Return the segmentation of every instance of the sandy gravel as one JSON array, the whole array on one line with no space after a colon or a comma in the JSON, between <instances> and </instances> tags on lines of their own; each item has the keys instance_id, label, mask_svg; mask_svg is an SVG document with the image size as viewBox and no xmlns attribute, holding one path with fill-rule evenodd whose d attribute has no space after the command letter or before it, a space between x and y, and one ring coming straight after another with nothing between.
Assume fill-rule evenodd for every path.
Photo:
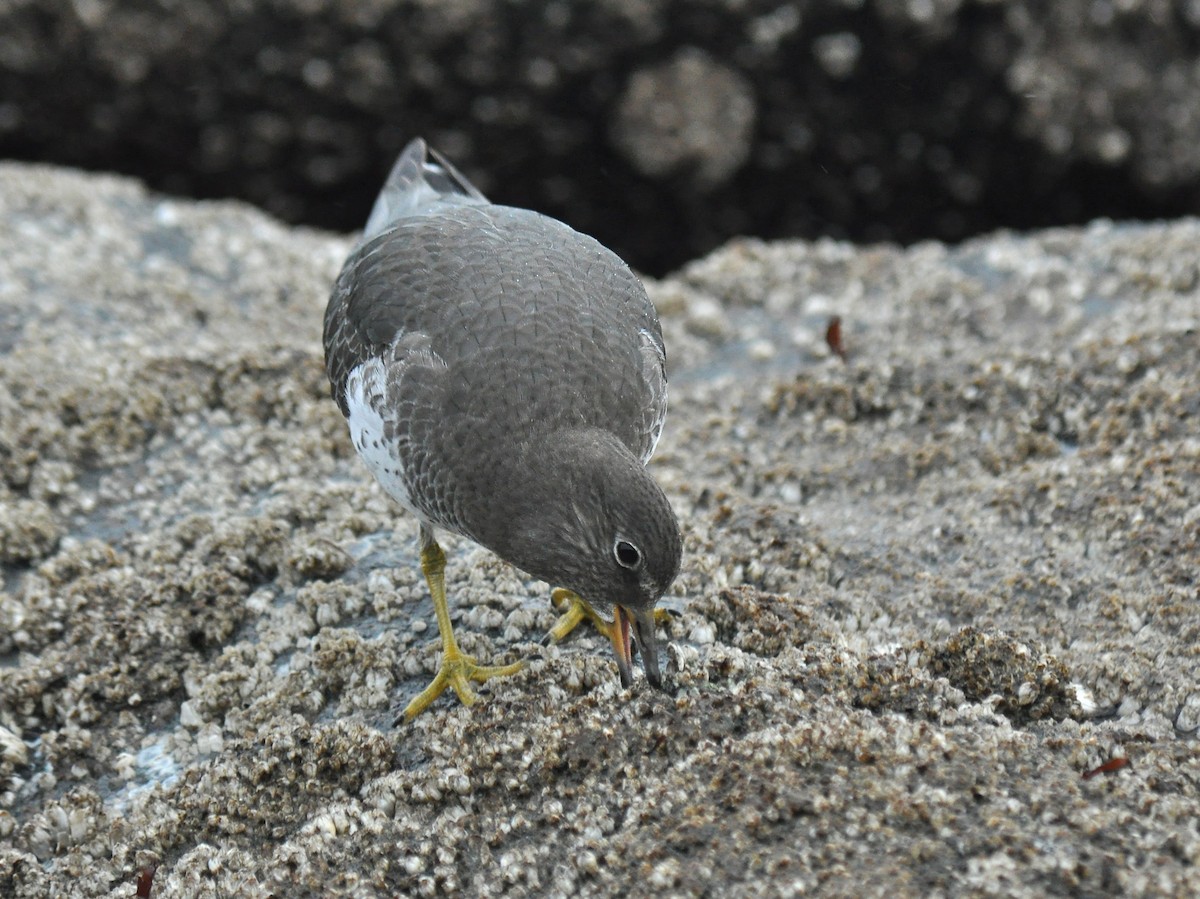
<instances>
[{"instance_id":1,"label":"sandy gravel","mask_svg":"<svg viewBox=\"0 0 1200 899\"><path fill-rule=\"evenodd\" d=\"M685 569L669 598L669 693L621 689L604 640L586 633L557 649L537 644L554 619L546 588L464 541L447 540L449 588L464 648L487 660L531 660L469 711L448 696L409 727L391 721L434 670L436 627L416 565L414 530L355 459L321 371L319 316L349 239L282 227L248 207L165 201L126 181L5 163L0 179L0 896L131 896L154 865L153 896L1179 896L1200 894L1200 595L1200 265L1197 221L994 236L954 248L738 242L649 288L663 316L672 372L672 413L654 466L684 522ZM830 352L824 329L840 315L847 359Z\"/></svg>"}]
</instances>

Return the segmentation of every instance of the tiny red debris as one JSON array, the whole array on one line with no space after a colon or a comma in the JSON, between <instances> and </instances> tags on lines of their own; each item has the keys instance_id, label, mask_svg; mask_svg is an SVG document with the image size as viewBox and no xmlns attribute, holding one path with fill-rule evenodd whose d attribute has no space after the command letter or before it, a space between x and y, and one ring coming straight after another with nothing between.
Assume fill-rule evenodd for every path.
<instances>
[{"instance_id":1,"label":"tiny red debris","mask_svg":"<svg viewBox=\"0 0 1200 899\"><path fill-rule=\"evenodd\" d=\"M157 866L153 865L149 865L141 869L138 874L136 896L140 899L150 899L153 881Z\"/></svg>"},{"instance_id":2,"label":"tiny red debris","mask_svg":"<svg viewBox=\"0 0 1200 899\"><path fill-rule=\"evenodd\" d=\"M841 321L840 316L835 315L830 317L825 334L825 340L830 350L844 362L847 358L842 336Z\"/></svg>"},{"instance_id":3,"label":"tiny red debris","mask_svg":"<svg viewBox=\"0 0 1200 899\"><path fill-rule=\"evenodd\" d=\"M1089 779L1101 774L1114 772L1123 768L1130 764L1130 760L1125 757L1115 757L1102 764L1095 768L1083 773L1083 779Z\"/></svg>"}]
</instances>

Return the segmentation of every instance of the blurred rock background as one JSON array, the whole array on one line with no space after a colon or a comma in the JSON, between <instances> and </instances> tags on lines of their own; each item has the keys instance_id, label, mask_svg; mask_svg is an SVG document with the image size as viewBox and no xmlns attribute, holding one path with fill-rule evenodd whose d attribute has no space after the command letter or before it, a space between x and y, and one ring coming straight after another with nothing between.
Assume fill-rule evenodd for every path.
<instances>
[{"instance_id":1,"label":"blurred rock background","mask_svg":"<svg viewBox=\"0 0 1200 899\"><path fill-rule=\"evenodd\" d=\"M582 0L526 3L495 0L0 0L0 156L137 175L156 189L194 197L242 197L289 221L342 230L358 228L396 152L410 137L423 133L496 200L537 207L595 235L647 272L662 273L739 233L767 237L828 235L862 241L954 240L994 227L1030 228L1103 216L1145 218L1194 212L1200 197L1200 2L1196 0Z\"/></svg>"}]
</instances>

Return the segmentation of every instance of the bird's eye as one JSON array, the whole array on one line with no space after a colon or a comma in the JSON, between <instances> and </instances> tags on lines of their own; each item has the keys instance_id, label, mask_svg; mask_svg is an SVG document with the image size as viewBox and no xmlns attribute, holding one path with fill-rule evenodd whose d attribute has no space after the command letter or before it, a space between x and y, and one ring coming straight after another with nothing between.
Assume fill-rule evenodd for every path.
<instances>
[{"instance_id":1,"label":"bird's eye","mask_svg":"<svg viewBox=\"0 0 1200 899\"><path fill-rule=\"evenodd\" d=\"M627 569L634 570L640 567L642 560L641 554L637 547L625 540L617 540L614 546L614 554L618 564Z\"/></svg>"}]
</instances>

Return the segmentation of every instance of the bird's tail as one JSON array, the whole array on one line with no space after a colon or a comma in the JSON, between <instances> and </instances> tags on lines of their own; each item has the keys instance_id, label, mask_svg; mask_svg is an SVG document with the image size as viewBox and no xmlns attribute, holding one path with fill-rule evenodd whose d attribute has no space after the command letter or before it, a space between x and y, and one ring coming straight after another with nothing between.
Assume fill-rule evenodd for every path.
<instances>
[{"instance_id":1,"label":"bird's tail","mask_svg":"<svg viewBox=\"0 0 1200 899\"><path fill-rule=\"evenodd\" d=\"M401 153L374 205L365 227L362 239L366 241L385 231L400 219L428 212L440 204L472 205L487 204L487 200L464 176L439 153L426 145L422 137L411 141Z\"/></svg>"}]
</instances>

